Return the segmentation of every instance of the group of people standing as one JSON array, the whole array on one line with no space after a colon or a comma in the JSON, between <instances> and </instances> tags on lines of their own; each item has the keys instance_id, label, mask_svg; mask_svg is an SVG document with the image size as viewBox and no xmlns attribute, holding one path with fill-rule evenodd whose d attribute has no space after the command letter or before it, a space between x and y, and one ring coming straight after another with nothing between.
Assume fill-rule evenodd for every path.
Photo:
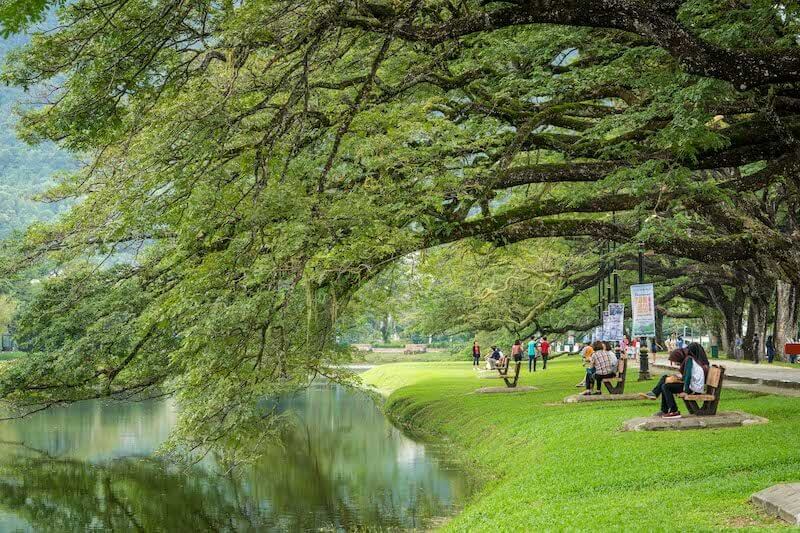
<instances>
[{"instance_id":1,"label":"group of people standing","mask_svg":"<svg viewBox=\"0 0 800 533\"><path fill-rule=\"evenodd\" d=\"M545 335L538 340L532 335L527 343L527 353L529 365L529 372L535 372L538 359L542 359L542 369L546 369L548 357L550 356L551 346ZM507 364L508 359L498 347L493 345L490 353L486 358L487 368L493 369L499 366L502 367ZM511 347L511 356L514 362L521 362L525 351L521 339L517 339ZM477 341L474 341L472 350L473 360L473 366L480 366L481 357L482 357L480 345Z\"/></svg>"}]
</instances>

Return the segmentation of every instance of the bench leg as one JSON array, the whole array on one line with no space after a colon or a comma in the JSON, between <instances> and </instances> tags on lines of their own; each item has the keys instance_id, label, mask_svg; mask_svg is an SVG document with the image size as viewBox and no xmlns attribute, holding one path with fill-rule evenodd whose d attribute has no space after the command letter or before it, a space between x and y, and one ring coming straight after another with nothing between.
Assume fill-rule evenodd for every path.
<instances>
[{"instance_id":1,"label":"bench leg","mask_svg":"<svg viewBox=\"0 0 800 533\"><path fill-rule=\"evenodd\" d=\"M701 409L695 400L684 400L684 402L686 406L689 413L694 415L698 413Z\"/></svg>"},{"instance_id":2,"label":"bench leg","mask_svg":"<svg viewBox=\"0 0 800 533\"><path fill-rule=\"evenodd\" d=\"M693 400L683 400L690 414L697 416L711 416L716 415L719 400L707 401L703 402L702 406L698 405L697 401Z\"/></svg>"},{"instance_id":3,"label":"bench leg","mask_svg":"<svg viewBox=\"0 0 800 533\"><path fill-rule=\"evenodd\" d=\"M624 389L624 381L620 382L617 382L616 385L613 385L609 382L605 382L603 383L610 394L615 395L619 395L623 393Z\"/></svg>"},{"instance_id":4,"label":"bench leg","mask_svg":"<svg viewBox=\"0 0 800 533\"><path fill-rule=\"evenodd\" d=\"M718 406L719 400L715 400L713 401L705 401L701 409L696 412L697 416L711 416L716 415Z\"/></svg>"}]
</instances>

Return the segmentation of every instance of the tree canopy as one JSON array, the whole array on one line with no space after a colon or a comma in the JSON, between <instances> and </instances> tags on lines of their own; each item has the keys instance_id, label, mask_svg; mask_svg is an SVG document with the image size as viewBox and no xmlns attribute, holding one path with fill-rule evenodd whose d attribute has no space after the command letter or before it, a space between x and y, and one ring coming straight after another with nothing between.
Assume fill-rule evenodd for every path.
<instances>
[{"instance_id":1,"label":"tree canopy","mask_svg":"<svg viewBox=\"0 0 800 533\"><path fill-rule=\"evenodd\" d=\"M761 315L777 281L795 285L800 279L798 177L800 114L800 63L798 3L622 0L531 1L349 0L342 1L78 0L58 6L56 30L38 34L8 59L4 81L39 94L46 105L26 111L19 132L30 141L51 140L92 160L47 193L52 200L74 199L80 202L58 222L33 227L15 252L9 273L44 260L59 262L58 271L21 318L24 341L38 352L2 377L0 394L26 410L88 397L175 393L183 405L180 433L200 448L231 441L230 430L258 426L266 415L255 401L320 373L338 379L335 323L357 289L396 261L416 251L476 241L502 247L544 238L567 238L572 255L593 256L594 264L579 261L561 265L559 297L582 299L613 264L628 265L639 246L653 253L649 266L680 295L692 292L718 310L743 290ZM6 29L15 31L41 16L35 9L6 15ZM136 251L134 261L105 268L96 263L122 249ZM617 243L612 254L597 241Z\"/></svg>"}]
</instances>

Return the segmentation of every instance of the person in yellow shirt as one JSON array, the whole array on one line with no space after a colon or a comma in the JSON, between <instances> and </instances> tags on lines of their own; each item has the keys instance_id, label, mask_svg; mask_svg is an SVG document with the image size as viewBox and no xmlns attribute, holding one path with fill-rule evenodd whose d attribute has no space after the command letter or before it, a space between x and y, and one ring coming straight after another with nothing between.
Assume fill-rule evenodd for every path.
<instances>
[{"instance_id":1,"label":"person in yellow shirt","mask_svg":"<svg viewBox=\"0 0 800 533\"><path fill-rule=\"evenodd\" d=\"M575 385L579 388L584 388L586 385L586 379L588 379L588 371L591 367L591 358L594 352L594 350L591 344L587 344L581 351L580 354L583 360L583 364L587 369L587 375L584 380Z\"/></svg>"}]
</instances>

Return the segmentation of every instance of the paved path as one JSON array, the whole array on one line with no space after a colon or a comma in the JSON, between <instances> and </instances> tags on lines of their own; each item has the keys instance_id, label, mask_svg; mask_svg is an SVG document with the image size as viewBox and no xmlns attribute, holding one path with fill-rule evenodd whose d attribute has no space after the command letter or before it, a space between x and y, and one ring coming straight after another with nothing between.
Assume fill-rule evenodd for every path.
<instances>
[{"instance_id":1,"label":"paved path","mask_svg":"<svg viewBox=\"0 0 800 533\"><path fill-rule=\"evenodd\" d=\"M757 365L724 359L712 359L711 363L726 367L726 379L729 378L733 382L760 386L800 390L800 365L796 368L790 368L762 363ZM655 370L676 369L671 367L665 358L658 358L654 364Z\"/></svg>"}]
</instances>

